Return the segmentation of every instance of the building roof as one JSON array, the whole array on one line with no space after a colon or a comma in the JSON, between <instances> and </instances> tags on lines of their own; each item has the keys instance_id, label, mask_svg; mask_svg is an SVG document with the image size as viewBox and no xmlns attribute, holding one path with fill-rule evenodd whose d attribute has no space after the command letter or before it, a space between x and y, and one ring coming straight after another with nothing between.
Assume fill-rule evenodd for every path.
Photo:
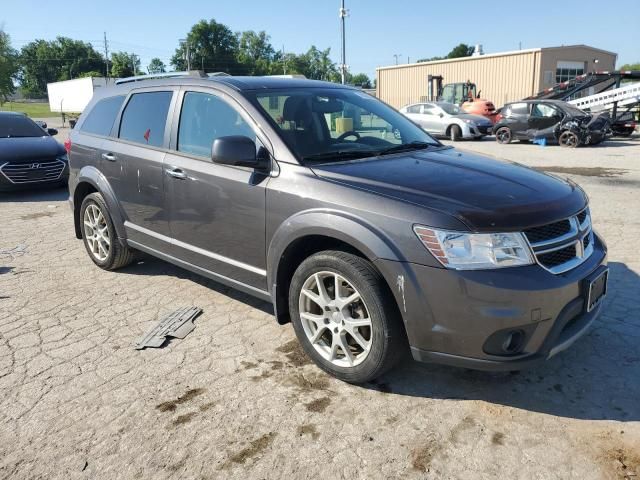
<instances>
[{"instance_id":1,"label":"building roof","mask_svg":"<svg viewBox=\"0 0 640 480\"><path fill-rule=\"evenodd\" d=\"M519 50L500 52L488 54L447 59L437 60L425 62L417 62L409 64L402 64L387 66L377 67L376 70L381 70L402 68L411 67L418 65L429 65L477 60L487 58L516 55L552 50L557 50L577 48L583 48L608 54L613 56L617 56L616 53L582 44L576 45L567 45L552 47L542 47Z\"/></svg>"}]
</instances>

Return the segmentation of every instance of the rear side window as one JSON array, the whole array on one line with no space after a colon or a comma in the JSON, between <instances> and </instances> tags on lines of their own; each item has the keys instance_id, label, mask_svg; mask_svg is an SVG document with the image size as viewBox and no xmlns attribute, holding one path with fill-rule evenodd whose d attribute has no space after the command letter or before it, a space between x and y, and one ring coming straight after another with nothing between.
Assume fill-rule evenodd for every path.
<instances>
[{"instance_id":1,"label":"rear side window","mask_svg":"<svg viewBox=\"0 0 640 480\"><path fill-rule=\"evenodd\" d=\"M81 131L99 135L108 136L110 133L117 115L126 96L113 96L115 97L104 98L96 103L81 126Z\"/></svg>"},{"instance_id":2,"label":"rear side window","mask_svg":"<svg viewBox=\"0 0 640 480\"><path fill-rule=\"evenodd\" d=\"M255 141L256 136L253 130L236 110L222 99L214 95L197 92L187 92L184 97L180 118L178 137L178 150L190 154L210 158L213 141L217 138L225 136L239 135L248 137Z\"/></svg>"},{"instance_id":3,"label":"rear side window","mask_svg":"<svg viewBox=\"0 0 640 480\"><path fill-rule=\"evenodd\" d=\"M163 145L166 122L169 108L173 93L171 92L147 92L132 95L123 113L119 133L119 138L134 142L152 146L159 147Z\"/></svg>"},{"instance_id":4,"label":"rear side window","mask_svg":"<svg viewBox=\"0 0 640 480\"><path fill-rule=\"evenodd\" d=\"M517 103L509 105L509 109L507 113L511 115L527 115L528 113L528 104L526 103Z\"/></svg>"}]
</instances>

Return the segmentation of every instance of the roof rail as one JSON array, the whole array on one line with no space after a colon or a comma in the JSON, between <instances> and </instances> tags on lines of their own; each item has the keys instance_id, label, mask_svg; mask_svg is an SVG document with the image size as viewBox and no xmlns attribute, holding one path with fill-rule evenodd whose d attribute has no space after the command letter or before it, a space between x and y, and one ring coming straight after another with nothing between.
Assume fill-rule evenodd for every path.
<instances>
[{"instance_id":1,"label":"roof rail","mask_svg":"<svg viewBox=\"0 0 640 480\"><path fill-rule=\"evenodd\" d=\"M228 76L228 74L224 72L215 72L207 74L201 70L193 70L189 71L182 71L133 76L119 79L114 82L118 85L121 84L155 79L187 77L198 78L206 78L214 76Z\"/></svg>"}]
</instances>

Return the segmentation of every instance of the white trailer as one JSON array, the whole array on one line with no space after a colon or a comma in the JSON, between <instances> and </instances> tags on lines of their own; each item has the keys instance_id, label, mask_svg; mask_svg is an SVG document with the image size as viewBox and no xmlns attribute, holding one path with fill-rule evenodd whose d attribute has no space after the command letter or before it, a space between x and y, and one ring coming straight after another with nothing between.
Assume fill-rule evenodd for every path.
<instances>
[{"instance_id":1,"label":"white trailer","mask_svg":"<svg viewBox=\"0 0 640 480\"><path fill-rule=\"evenodd\" d=\"M87 77L58 82L48 83L47 87L50 110L53 112L68 113L81 113L84 109L91 99L95 90L112 84L114 80L101 77Z\"/></svg>"}]
</instances>

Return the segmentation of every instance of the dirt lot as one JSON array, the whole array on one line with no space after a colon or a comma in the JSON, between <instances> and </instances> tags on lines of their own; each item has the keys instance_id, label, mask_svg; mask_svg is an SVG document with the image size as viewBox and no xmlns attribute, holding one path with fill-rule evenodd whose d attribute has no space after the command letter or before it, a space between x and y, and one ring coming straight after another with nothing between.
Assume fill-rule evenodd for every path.
<instances>
[{"instance_id":1,"label":"dirt lot","mask_svg":"<svg viewBox=\"0 0 640 480\"><path fill-rule=\"evenodd\" d=\"M351 386L332 379L310 364L298 348L290 326L277 326L268 305L150 257L118 272L103 272L94 266L73 234L72 221L63 190L0 196L0 478L46 478L500 478L634 479L640 475L640 258L637 245L640 234L640 137L599 147L572 151L524 144L501 146L492 141L460 143L459 147L517 161L573 178L590 194L594 224L610 246L611 283L604 313L589 334L570 349L536 370L512 374L489 374L407 362L374 385ZM161 349L135 351L131 344L163 314L192 303L205 310L192 334Z\"/></svg>"}]
</instances>

